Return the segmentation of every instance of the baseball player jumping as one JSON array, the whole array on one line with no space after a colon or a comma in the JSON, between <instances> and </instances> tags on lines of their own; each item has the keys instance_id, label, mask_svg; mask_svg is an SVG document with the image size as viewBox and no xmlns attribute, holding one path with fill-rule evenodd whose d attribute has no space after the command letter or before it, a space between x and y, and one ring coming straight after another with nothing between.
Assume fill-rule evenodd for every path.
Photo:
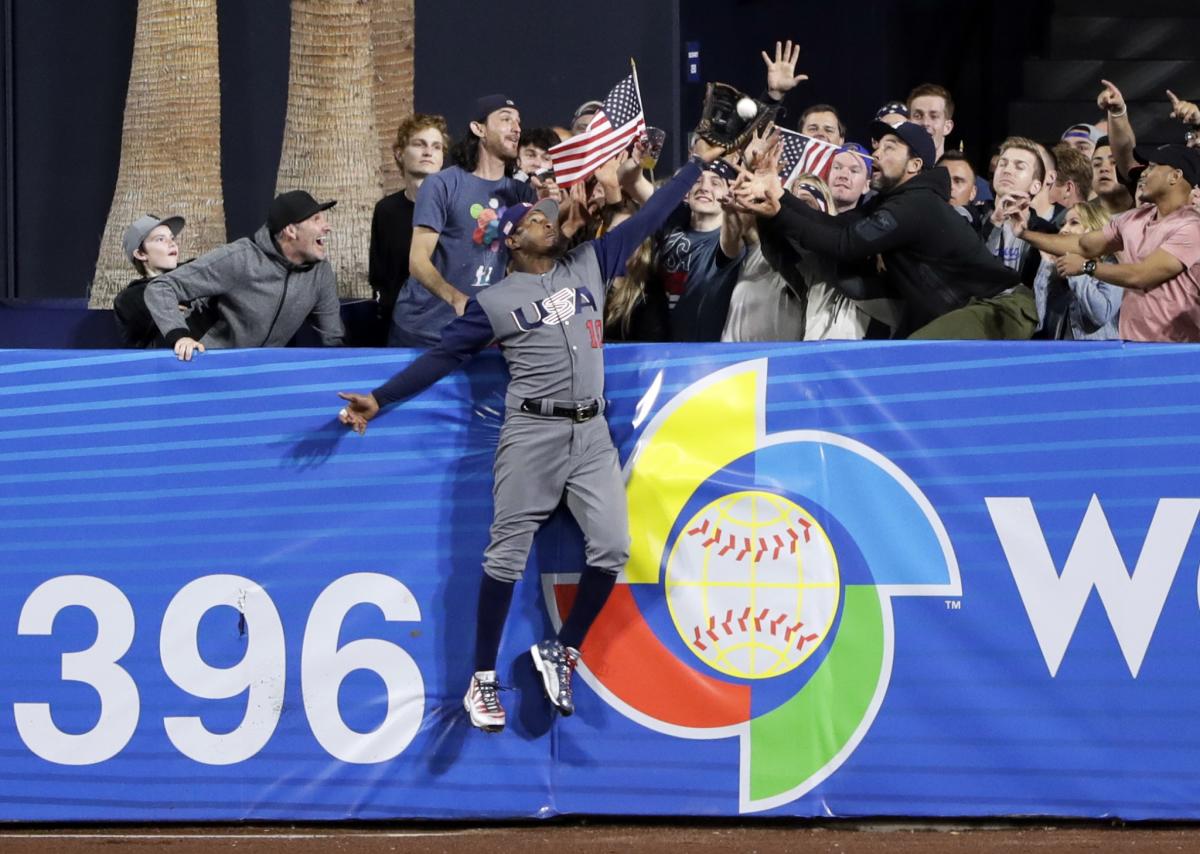
<instances>
[{"instance_id":1,"label":"baseball player jumping","mask_svg":"<svg viewBox=\"0 0 1200 854\"><path fill-rule=\"evenodd\" d=\"M473 726L495 733L505 726L505 712L499 700L496 659L516 580L523 574L535 532L565 498L585 537L587 562L574 603L556 638L544 639L530 649L549 701L565 716L574 712L571 680L586 633L606 601L628 557L629 540L625 490L604 413L603 317L607 286L637 246L661 225L723 148L700 141L698 153L631 218L603 236L564 253L558 226L558 204L550 199L510 206L500 217L500 232L511 254L508 277L470 298L463 314L445 327L440 342L370 394L339 393L348 402L338 418L360 434L381 409L423 391L494 341L498 342L510 371L505 413L494 464L494 515L483 563L484 576L478 605L475 670L463 702Z\"/></svg>"}]
</instances>

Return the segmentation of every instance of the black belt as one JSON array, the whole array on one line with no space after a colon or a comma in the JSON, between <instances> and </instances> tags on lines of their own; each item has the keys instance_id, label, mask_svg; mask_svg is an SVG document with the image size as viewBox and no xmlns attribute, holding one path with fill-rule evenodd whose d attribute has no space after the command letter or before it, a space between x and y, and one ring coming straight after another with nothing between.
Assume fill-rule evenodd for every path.
<instances>
[{"instance_id":1,"label":"black belt","mask_svg":"<svg viewBox=\"0 0 1200 854\"><path fill-rule=\"evenodd\" d=\"M543 408L544 399L524 399L520 405L520 410L529 414L568 418L577 423L585 422L593 418L601 412L600 402L596 399L589 402L577 402L571 405L553 403L548 407L548 411Z\"/></svg>"}]
</instances>

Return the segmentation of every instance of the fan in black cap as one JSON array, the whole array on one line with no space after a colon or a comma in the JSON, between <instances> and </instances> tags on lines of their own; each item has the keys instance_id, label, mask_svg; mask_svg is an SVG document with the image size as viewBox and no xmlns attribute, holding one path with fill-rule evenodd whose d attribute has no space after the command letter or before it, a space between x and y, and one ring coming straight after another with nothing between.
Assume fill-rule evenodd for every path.
<instances>
[{"instance_id":1,"label":"fan in black cap","mask_svg":"<svg viewBox=\"0 0 1200 854\"><path fill-rule=\"evenodd\" d=\"M301 222L321 211L332 208L338 203L334 199L320 204L308 192L301 190L293 190L278 195L272 203L268 213L267 224L270 234L276 235L288 225Z\"/></svg>"}]
</instances>

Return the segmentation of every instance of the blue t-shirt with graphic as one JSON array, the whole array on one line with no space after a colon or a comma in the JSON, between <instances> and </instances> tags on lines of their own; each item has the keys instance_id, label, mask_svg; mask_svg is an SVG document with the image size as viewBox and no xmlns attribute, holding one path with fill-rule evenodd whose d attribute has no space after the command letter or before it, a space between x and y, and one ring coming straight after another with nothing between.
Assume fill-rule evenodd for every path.
<instances>
[{"instance_id":1,"label":"blue t-shirt with graphic","mask_svg":"<svg viewBox=\"0 0 1200 854\"><path fill-rule=\"evenodd\" d=\"M743 252L731 260L720 249L720 228L709 231L697 231L688 227L685 221L668 228L660 237L658 271L669 300L671 337L676 341L719 341L726 321L733 291L737 281Z\"/></svg>"},{"instance_id":2,"label":"blue t-shirt with graphic","mask_svg":"<svg viewBox=\"0 0 1200 854\"><path fill-rule=\"evenodd\" d=\"M457 166L427 177L418 191L413 218L413 228L422 226L438 232L438 241L431 261L445 280L469 296L504 277L509 255L498 232L499 219L507 207L517 203L536 201L536 193L528 184L506 177L496 180L483 180ZM450 305L430 292L414 277L410 277L397 298L389 341L392 346L431 346L438 342L442 330L455 316Z\"/></svg>"}]
</instances>

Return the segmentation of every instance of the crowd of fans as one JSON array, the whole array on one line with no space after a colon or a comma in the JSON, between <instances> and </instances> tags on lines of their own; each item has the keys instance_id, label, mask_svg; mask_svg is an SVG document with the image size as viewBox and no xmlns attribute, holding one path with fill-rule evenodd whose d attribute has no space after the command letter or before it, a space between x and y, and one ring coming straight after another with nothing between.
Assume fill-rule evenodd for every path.
<instances>
[{"instance_id":1,"label":"crowd of fans","mask_svg":"<svg viewBox=\"0 0 1200 854\"><path fill-rule=\"evenodd\" d=\"M802 173L785 187L780 177L778 133L767 127L745 147L709 164L666 224L634 251L610 286L603 333L610 341L784 341L879 338L970 339L1107 339L1200 342L1200 108L1168 92L1182 142L1158 147L1137 146L1125 101L1117 85L1103 80L1096 102L1101 121L1070 123L1058 141L1009 136L986 163L975 163L953 146L955 102L945 87L926 83L878 109L866 145L846 139L846 125L833 104L811 105L792 120L785 102L807 77L795 72L800 49L789 41L762 55L768 75L762 101L779 107L775 122L840 147L825 177ZM656 190L643 167L644 141L604 164L591 177L566 189L556 185L549 148L585 130L603 102L587 100L562 127L523 129L517 104L500 94L479 98L468 126L456 143L441 116L415 114L399 124L393 149L405 188L379 201L372 223L369 278L379 312L368 340L346 341L326 248L329 203L297 190L277 197L258 233L179 264L180 217L143 216L125 232L125 250L139 277L116 298L115 313L130 346L168 346L183 360L207 348L284 345L308 319L326 344L428 347L477 292L505 278L509 254L499 227L510 206L549 197L559 203L561 240L575 244L610 231L646 203Z\"/></svg>"}]
</instances>

